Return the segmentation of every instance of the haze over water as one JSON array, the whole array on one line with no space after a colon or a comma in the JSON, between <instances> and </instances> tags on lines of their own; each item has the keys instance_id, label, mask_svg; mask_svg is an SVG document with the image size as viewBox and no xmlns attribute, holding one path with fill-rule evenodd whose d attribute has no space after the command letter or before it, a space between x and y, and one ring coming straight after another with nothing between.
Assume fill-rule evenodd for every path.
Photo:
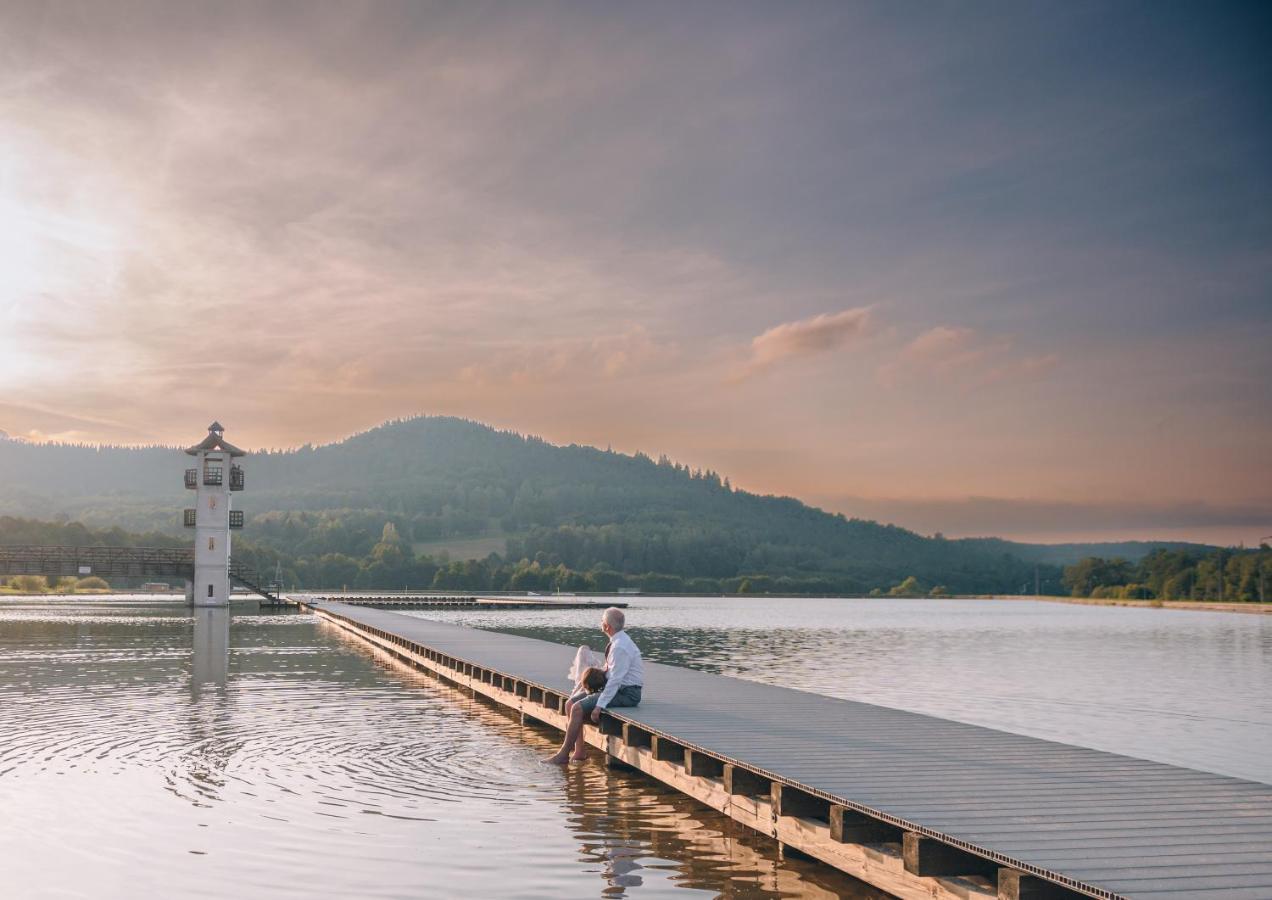
<instances>
[{"instance_id":1,"label":"haze over water","mask_svg":"<svg viewBox=\"0 0 1272 900\"><path fill-rule=\"evenodd\" d=\"M0 605L0 849L7 887L22 896L241 896L446 897L461 883L470 896L874 896L869 890L818 866L778 860L773 845L644 777L609 773L595 762L562 772L539 765L553 739L304 615L234 615L224 655L207 620L194 624L188 607L150 600L32 599ZM633 598L633 633L651 658L1272 782L1272 618L1258 616L985 601ZM593 611L417 614L568 642L599 644Z\"/></svg>"}]
</instances>

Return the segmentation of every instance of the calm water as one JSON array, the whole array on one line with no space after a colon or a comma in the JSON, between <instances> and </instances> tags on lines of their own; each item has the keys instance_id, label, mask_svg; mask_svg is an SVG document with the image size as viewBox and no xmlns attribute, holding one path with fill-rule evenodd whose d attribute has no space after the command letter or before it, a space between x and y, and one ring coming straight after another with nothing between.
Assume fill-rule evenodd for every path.
<instances>
[{"instance_id":1,"label":"calm water","mask_svg":"<svg viewBox=\"0 0 1272 900\"><path fill-rule=\"evenodd\" d=\"M812 864L778 860L774 846L641 776L610 773L594 762L564 772L538 764L551 738L304 615L236 615L231 619L152 601L0 600L0 894L7 896L331 896L364 897L539 896L549 897L876 896L870 890ZM648 657L1266 781L1272 779L1272 619L1256 616L987 601L637 600L629 614ZM571 643L599 643L592 612L416 613Z\"/></svg>"}]
</instances>

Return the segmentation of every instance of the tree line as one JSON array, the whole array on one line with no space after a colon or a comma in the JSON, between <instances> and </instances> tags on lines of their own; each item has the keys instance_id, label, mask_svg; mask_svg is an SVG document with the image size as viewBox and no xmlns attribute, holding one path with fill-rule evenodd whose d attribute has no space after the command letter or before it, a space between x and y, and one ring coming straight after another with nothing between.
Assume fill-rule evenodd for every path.
<instances>
[{"instance_id":1,"label":"tree line","mask_svg":"<svg viewBox=\"0 0 1272 900\"><path fill-rule=\"evenodd\" d=\"M813 508L793 498L750 494L709 469L690 468L668 458L561 445L455 418L420 417L385 424L335 444L253 453L243 460L248 489L233 500L246 514L246 528L235 540L236 558L251 557L267 575L281 563L287 583L370 587L466 585L471 589L601 590L603 585L706 593L741 589L745 582L758 592L885 594L912 575L924 594L937 587L959 594L1060 591L1061 566L1042 555L1047 548L992 539L947 539ZM92 447L0 441L0 510L34 521L58 517L91 528L116 528L188 543L179 509L190 501L180 475L190 459L173 448ZM483 542L496 552L461 565L444 548L466 541ZM385 523L392 523L401 555L381 547Z\"/></svg>"},{"instance_id":2,"label":"tree line","mask_svg":"<svg viewBox=\"0 0 1272 900\"><path fill-rule=\"evenodd\" d=\"M394 521L378 521L372 515L329 512L274 515L254 540L236 536L234 557L268 578L278 571L285 585L330 589L432 589L462 591L611 592L626 589L665 593L869 594L875 596L936 596L977 591L959 586L957 563L947 565L939 556L907 574L896 574L895 567L849 564L814 546L798 548L759 541L727 529L717 534L689 524L659 526L650 522L536 529L508 540L508 553L492 553L482 559L451 560L444 554L417 553ZM1133 599L1261 601L1272 587L1272 550L1265 544L1257 549L1220 549L1206 552L1160 549L1135 562L1119 558L1087 557L1054 573L1072 596ZM190 542L159 532L133 533L117 527L95 528L76 522L52 522L0 516L0 544L184 547ZM77 589L76 579L13 576L7 587L27 592ZM1011 580L1015 592L1026 592L1037 570L1001 553L1004 580ZM95 580L78 585L82 591L105 588ZM922 564L926 557L918 553L909 562ZM115 587L137 586L126 579Z\"/></svg>"},{"instance_id":3,"label":"tree line","mask_svg":"<svg viewBox=\"0 0 1272 900\"><path fill-rule=\"evenodd\" d=\"M1062 581L1072 596L1113 599L1176 600L1251 602L1266 602L1272 589L1272 550L1265 544L1256 549L1226 548L1203 553L1166 550L1153 551L1137 562L1116 558L1088 557L1064 569Z\"/></svg>"},{"instance_id":4,"label":"tree line","mask_svg":"<svg viewBox=\"0 0 1272 900\"><path fill-rule=\"evenodd\" d=\"M544 548L529 553L523 544L512 542L518 555L492 553L483 559L451 560L444 555L416 554L393 521L384 522L368 546L365 521L354 527L340 517L317 517L280 525L273 542L235 537L234 559L253 568L267 581L277 572L286 586L331 589L431 589L461 591L612 592L627 589L661 593L854 594L870 590L874 595L907 596L945 595L949 588L909 576L866 590L859 579L813 574L769 574L758 567L768 560L763 556L752 557L757 566L728 574L698 575L688 564L676 562L681 552L674 540L635 536L623 562L627 566L660 564L683 571L647 570L624 571L599 558L584 566L568 564L561 556ZM50 522L8 516L0 517L0 545L31 544L83 546L189 546L188 542L158 533L130 533L118 528L94 528L75 522ZM76 588L75 579L22 575L9 578L9 587L25 594ZM117 579L114 588L135 587L151 578ZM78 586L82 589L105 588L96 581ZM295 553L280 548L279 543L301 548ZM659 546L656 553L644 546L651 540ZM352 552L325 549L333 543ZM326 538L313 536L326 531Z\"/></svg>"}]
</instances>

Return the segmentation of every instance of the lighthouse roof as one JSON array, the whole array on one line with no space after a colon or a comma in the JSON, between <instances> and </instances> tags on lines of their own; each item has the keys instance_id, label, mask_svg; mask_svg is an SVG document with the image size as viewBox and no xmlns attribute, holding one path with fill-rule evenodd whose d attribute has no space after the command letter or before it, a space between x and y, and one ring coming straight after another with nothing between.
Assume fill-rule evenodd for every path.
<instances>
[{"instance_id":1,"label":"lighthouse roof","mask_svg":"<svg viewBox=\"0 0 1272 900\"><path fill-rule=\"evenodd\" d=\"M218 422L214 422L209 428L209 433L202 442L186 449L186 454L195 455L203 451L221 450L229 453L231 457L240 457L246 455L245 451L227 442L223 436L223 428Z\"/></svg>"}]
</instances>

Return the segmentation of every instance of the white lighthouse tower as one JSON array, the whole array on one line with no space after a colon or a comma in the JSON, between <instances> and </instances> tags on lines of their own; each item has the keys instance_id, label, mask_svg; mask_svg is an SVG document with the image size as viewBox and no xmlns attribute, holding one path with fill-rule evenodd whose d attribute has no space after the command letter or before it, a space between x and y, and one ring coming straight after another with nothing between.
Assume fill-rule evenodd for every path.
<instances>
[{"instance_id":1,"label":"white lighthouse tower","mask_svg":"<svg viewBox=\"0 0 1272 900\"><path fill-rule=\"evenodd\" d=\"M193 596L193 605L225 607L230 603L230 576L231 530L243 527L243 512L231 510L231 494L244 488L244 471L233 461L246 453L223 440L224 427L215 421L209 428L207 437L200 443L184 451L196 459L195 467L185 471L185 487L196 491L196 507L184 510L184 525L195 529Z\"/></svg>"}]
</instances>

